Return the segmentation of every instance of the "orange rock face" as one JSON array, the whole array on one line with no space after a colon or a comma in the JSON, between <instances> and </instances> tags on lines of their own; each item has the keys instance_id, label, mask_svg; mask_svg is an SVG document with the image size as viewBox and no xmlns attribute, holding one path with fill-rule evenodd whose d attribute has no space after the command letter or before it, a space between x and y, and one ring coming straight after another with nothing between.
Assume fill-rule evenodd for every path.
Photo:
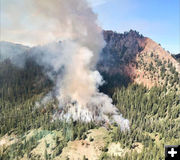
<instances>
[{"instance_id":1,"label":"orange rock face","mask_svg":"<svg viewBox=\"0 0 180 160\"><path fill-rule=\"evenodd\" d=\"M169 80L173 75L171 73L172 68L174 68L176 72L180 74L180 65L172 56L169 52L164 49L158 44L149 38L144 37L137 32L131 30L123 34L119 34L111 31L104 31L104 38L107 44L102 53L100 58L100 62L98 66L99 71L103 73L105 72L111 75L115 75L119 74L128 76L131 80L133 82L147 86L149 88L156 85L161 85L165 83L166 77L170 77Z\"/></svg>"}]
</instances>

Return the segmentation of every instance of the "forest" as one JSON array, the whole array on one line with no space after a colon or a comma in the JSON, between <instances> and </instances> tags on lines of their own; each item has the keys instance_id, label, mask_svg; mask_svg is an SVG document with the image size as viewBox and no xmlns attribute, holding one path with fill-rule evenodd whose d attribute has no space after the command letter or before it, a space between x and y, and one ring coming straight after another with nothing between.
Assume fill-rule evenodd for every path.
<instances>
[{"instance_id":1,"label":"forest","mask_svg":"<svg viewBox=\"0 0 180 160\"><path fill-rule=\"evenodd\" d=\"M15 66L8 60L0 63L0 138L1 136L14 134L19 137L18 141L9 147L0 149L0 159L4 160L15 159L21 159L26 154L29 159L40 159L30 152L38 145L38 141L44 136L54 131L61 132L63 136L55 136L54 139L56 143L55 147L53 149L53 154L49 154L45 151L44 159L52 159L60 155L64 147L66 147L68 142L87 138L87 133L89 129L98 128L101 126L93 122L86 124L80 121L74 122L68 122L56 120L53 120L53 115L58 108L57 101L55 98L47 103L39 106L35 104L53 88L53 83L44 73L44 69L31 60L27 61L24 68L19 68ZM180 144L180 121L179 117L180 111L180 98L175 88L167 89L165 85L161 86L156 86L150 89L140 85L129 83L128 85L125 78L121 78L122 82L121 85L114 87L118 79L115 75L111 80L113 84L109 83L109 90L106 88L105 92L112 96L114 103L125 118L129 119L130 123L130 131L122 132L117 124L107 127L108 131L111 136L111 141L108 142L102 150L102 153L100 159L119 159L125 160L132 159L164 159L164 145L173 144ZM112 142L119 142L122 148L133 150L135 143L140 143L144 145L142 152L138 153L134 151L126 154L122 157L114 156L108 154L108 144ZM36 129L37 131L40 127L43 131L39 132L29 139L25 139L24 135L31 130ZM89 141L93 141L92 137ZM103 86L101 90L103 91Z\"/></svg>"}]
</instances>

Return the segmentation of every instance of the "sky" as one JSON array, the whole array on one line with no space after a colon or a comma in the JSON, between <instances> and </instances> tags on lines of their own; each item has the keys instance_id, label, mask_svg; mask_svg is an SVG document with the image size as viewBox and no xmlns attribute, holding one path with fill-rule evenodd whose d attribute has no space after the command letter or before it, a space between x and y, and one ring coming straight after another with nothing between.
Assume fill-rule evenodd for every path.
<instances>
[{"instance_id":1,"label":"sky","mask_svg":"<svg viewBox=\"0 0 180 160\"><path fill-rule=\"evenodd\" d=\"M143 35L152 39L158 43L160 43L162 47L174 54L180 53L180 0L103 0L97 5L93 5L93 10L97 13L99 22L103 29L116 31L117 32L122 33L131 29L136 30ZM92 0L90 1L96 1Z\"/></svg>"},{"instance_id":2,"label":"sky","mask_svg":"<svg viewBox=\"0 0 180 160\"><path fill-rule=\"evenodd\" d=\"M112 30L117 32L122 33L131 29L136 30L141 34L152 39L158 43L160 43L162 47L174 54L180 53L180 0L88 0L92 6L93 10L98 16L98 23L103 29L108 30ZM0 27L1 34L0 35L0 40L9 41L19 43L23 43L20 41L22 32L24 32L24 28L20 25L18 29L15 29L15 22L21 20L21 23L24 24L23 26L29 26L28 17L24 16L18 19L17 17L21 17L20 13L21 14L26 12L27 8L22 5L22 0L1 0L0 11L0 16L1 20ZM16 11L13 9L17 7ZM12 5L13 1L15 3ZM24 44L31 45L26 43Z\"/></svg>"}]
</instances>

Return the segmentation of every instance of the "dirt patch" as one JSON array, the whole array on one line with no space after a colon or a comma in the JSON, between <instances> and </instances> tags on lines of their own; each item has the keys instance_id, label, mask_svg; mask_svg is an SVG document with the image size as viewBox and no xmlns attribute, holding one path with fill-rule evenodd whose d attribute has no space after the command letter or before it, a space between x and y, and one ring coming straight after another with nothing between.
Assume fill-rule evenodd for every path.
<instances>
[{"instance_id":1,"label":"dirt patch","mask_svg":"<svg viewBox=\"0 0 180 160\"><path fill-rule=\"evenodd\" d=\"M84 156L90 160L98 160L102 152L102 148L105 146L106 142L107 141L111 138L110 137L109 133L106 128L102 127L98 129L93 129L88 131L87 134L87 138L84 140L77 140L69 142L68 143L67 147L64 148L62 154L58 157L56 157L56 160L63 160L67 158L67 157L71 160L82 160Z\"/></svg>"},{"instance_id":2,"label":"dirt patch","mask_svg":"<svg viewBox=\"0 0 180 160\"><path fill-rule=\"evenodd\" d=\"M110 145L109 143L108 150L108 154L112 155L113 157L113 155L116 156L123 156L130 150L124 149L122 148L120 143L111 143Z\"/></svg>"},{"instance_id":3,"label":"dirt patch","mask_svg":"<svg viewBox=\"0 0 180 160\"><path fill-rule=\"evenodd\" d=\"M133 149L129 150L131 149L124 148L124 149L122 148L120 143L119 142L117 143L113 143L109 144L108 149L108 154L110 154L112 156L118 156L122 157L125 156L126 153L128 153L136 151L137 153L141 153L143 149L143 145L141 143L137 143L139 142L133 144Z\"/></svg>"},{"instance_id":4,"label":"dirt patch","mask_svg":"<svg viewBox=\"0 0 180 160\"><path fill-rule=\"evenodd\" d=\"M0 138L0 150L2 147L6 147L5 148L17 142L18 141L17 137L13 134L8 136L7 134L5 135L4 136Z\"/></svg>"},{"instance_id":5,"label":"dirt patch","mask_svg":"<svg viewBox=\"0 0 180 160\"><path fill-rule=\"evenodd\" d=\"M55 139L57 136L58 134L58 138L59 136L61 140L62 139L60 130L59 132L57 131L53 131L55 132L45 133L45 134L38 142L38 143L37 147L32 150L31 153L32 154L36 156L37 158L37 156L42 158L43 159L44 159L45 153L46 152L48 153L46 154L52 156L52 155L54 151L55 146L56 148L56 143ZM42 130L41 132L43 132ZM44 132L46 132L45 130Z\"/></svg>"},{"instance_id":6,"label":"dirt patch","mask_svg":"<svg viewBox=\"0 0 180 160\"><path fill-rule=\"evenodd\" d=\"M134 149L132 149L132 151L136 151L137 153L141 153L143 149L143 144L138 142L137 142L133 144Z\"/></svg>"}]
</instances>

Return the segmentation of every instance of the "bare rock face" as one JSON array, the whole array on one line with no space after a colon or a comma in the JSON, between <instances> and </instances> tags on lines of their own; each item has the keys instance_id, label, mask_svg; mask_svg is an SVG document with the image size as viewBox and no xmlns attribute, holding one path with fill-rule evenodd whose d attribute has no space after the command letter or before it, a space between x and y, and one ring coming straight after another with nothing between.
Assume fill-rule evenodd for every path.
<instances>
[{"instance_id":1,"label":"bare rock face","mask_svg":"<svg viewBox=\"0 0 180 160\"><path fill-rule=\"evenodd\" d=\"M119 61L123 63L123 62L127 62L131 61L134 56L139 52L141 51L144 46L140 43L140 39L144 39L144 37L137 32L135 31L130 30L130 32L126 32L123 34L119 34L115 32L109 31L104 31L104 38L107 44L103 51L102 56L105 60L109 55L115 62ZM107 59L108 62L111 59Z\"/></svg>"},{"instance_id":2,"label":"bare rock face","mask_svg":"<svg viewBox=\"0 0 180 160\"><path fill-rule=\"evenodd\" d=\"M171 55L170 53L166 51L158 44L149 38L145 37L141 35L136 31L130 30L129 32L125 32L121 34L111 31L103 31L105 41L107 43L101 54L99 62L97 66L99 70L102 74L107 74L112 76L117 75L122 75L129 79L129 81L144 85L150 88L151 87L157 85L162 85L166 83L170 85L175 85L179 83L180 65Z\"/></svg>"}]
</instances>

